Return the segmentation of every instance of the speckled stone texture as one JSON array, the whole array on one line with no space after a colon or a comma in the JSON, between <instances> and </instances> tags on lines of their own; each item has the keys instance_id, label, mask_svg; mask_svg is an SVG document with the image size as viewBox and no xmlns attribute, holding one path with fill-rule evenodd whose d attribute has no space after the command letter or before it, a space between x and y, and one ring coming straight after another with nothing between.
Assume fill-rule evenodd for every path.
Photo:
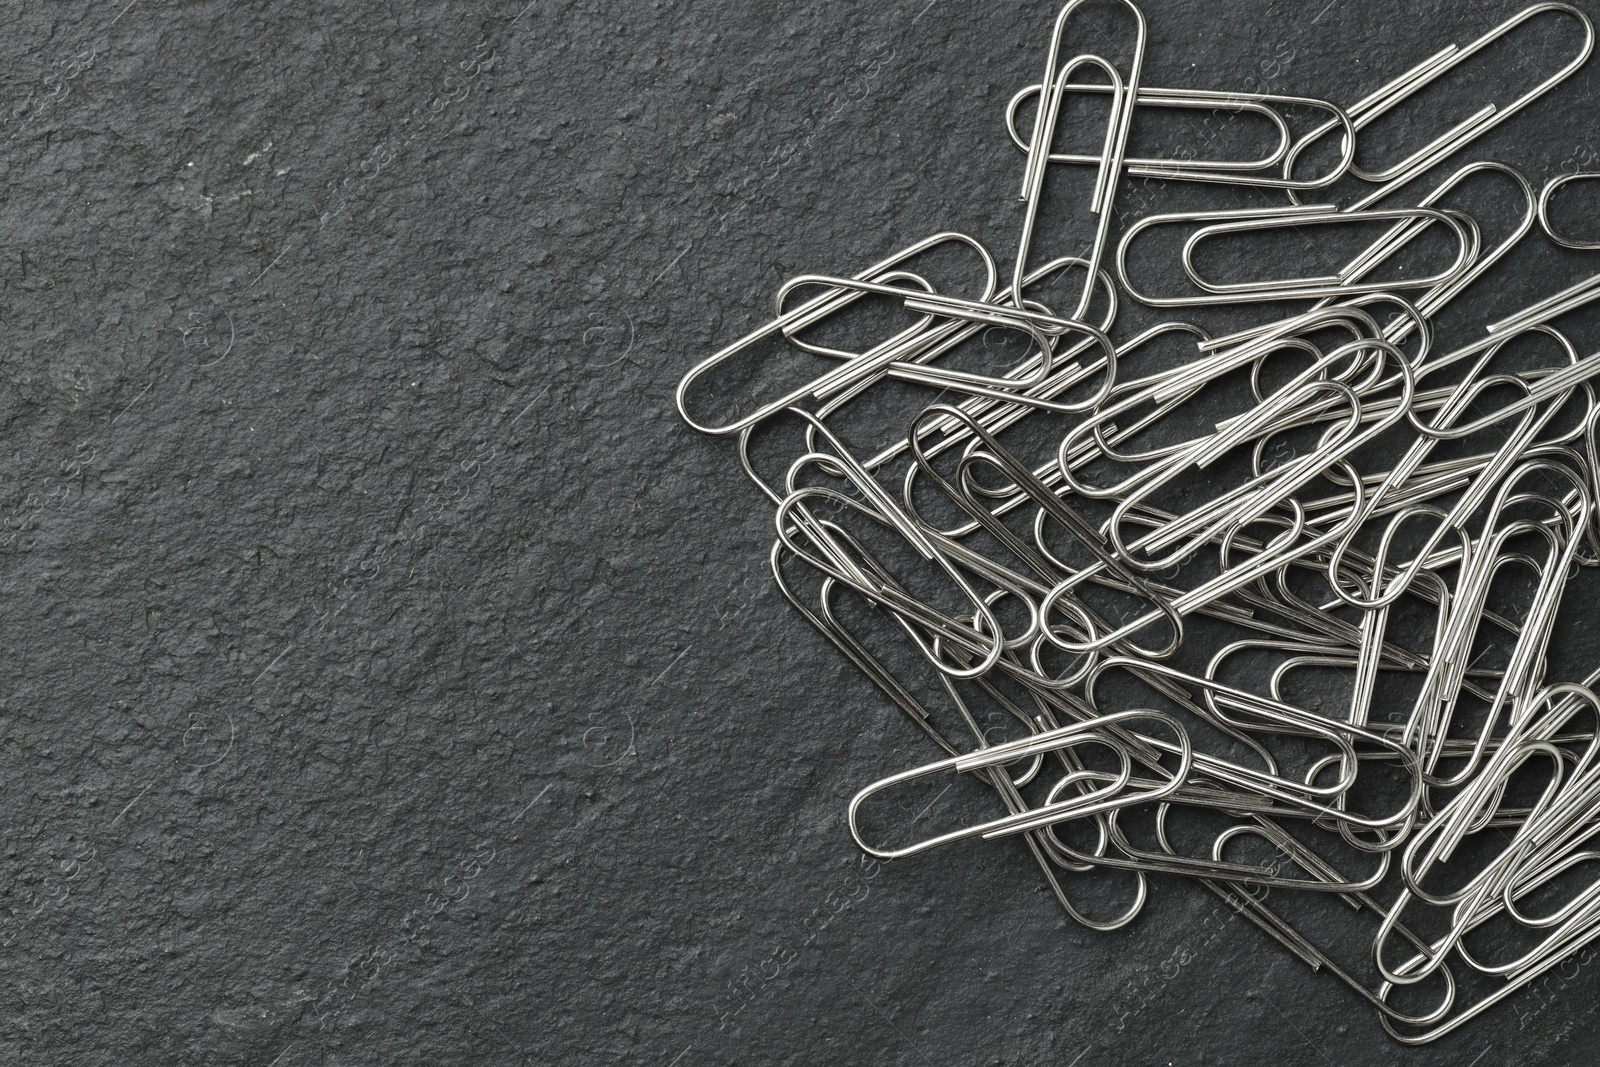
<instances>
[{"instance_id":1,"label":"speckled stone texture","mask_svg":"<svg viewBox=\"0 0 1600 1067\"><path fill-rule=\"evenodd\" d=\"M497 3L15 0L4 12L0 170L0 636L0 1004L0 1063L73 1065L1040 1064L1413 1064L1455 1067L1596 1062L1595 971L1545 982L1538 1014L1508 1006L1433 1048L1409 1052L1383 1038L1371 1010L1239 921L1208 922L1218 901L1192 886L1163 881L1133 928L1104 936L1068 924L1016 843L967 846L866 869L843 827L844 801L867 780L933 757L925 741L776 596L766 571L771 512L737 471L730 448L681 426L670 393L688 365L764 318L778 282L800 271L851 272L925 233L962 228L1010 255L1021 161L998 121L1004 100L1037 77L1053 6L1028 4L664 2ZM1515 8L1495 1L1148 0L1150 85L1306 92L1348 103L1451 40L1463 43ZM1526 166L1532 179L1594 163L1600 67L1591 66L1479 153ZM1576 253L1555 272L1513 268L1495 298L1506 311L1594 267ZM1592 618L1563 636L1593 653Z\"/></svg>"}]
</instances>

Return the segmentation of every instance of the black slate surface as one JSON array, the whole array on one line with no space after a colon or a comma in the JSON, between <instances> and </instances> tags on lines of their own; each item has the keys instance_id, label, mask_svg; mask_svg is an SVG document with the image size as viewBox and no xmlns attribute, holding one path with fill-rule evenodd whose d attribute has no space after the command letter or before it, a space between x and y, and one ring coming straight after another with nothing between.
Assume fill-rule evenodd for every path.
<instances>
[{"instance_id":1,"label":"black slate surface","mask_svg":"<svg viewBox=\"0 0 1600 1067\"><path fill-rule=\"evenodd\" d=\"M1382 1037L1372 1012L1190 886L1161 881L1139 923L1109 936L1069 926L1018 847L976 845L867 869L842 826L844 800L871 778L933 757L926 745L769 587L770 512L736 470L730 449L680 425L670 391L688 365L763 318L779 281L800 271L851 271L935 229L965 229L1009 255L1021 161L999 127L999 107L1040 68L1052 5L748 3L199 3L18 0L5 10L1 70L0 636L0 828L0 1062L76 1064L811 1064L1586 1064L1600 1049L1594 969L1576 966L1434 1047L1407 1051ZM1309 93L1348 103L1450 41L1464 43L1516 8L1496 1L1149 0L1147 84ZM1524 166L1535 181L1600 159L1600 67L1591 66L1476 153ZM1594 267L1546 253L1496 286L1505 311ZM1595 623L1579 611L1562 640L1592 655ZM1510 64L1551 62L1533 39Z\"/></svg>"}]
</instances>

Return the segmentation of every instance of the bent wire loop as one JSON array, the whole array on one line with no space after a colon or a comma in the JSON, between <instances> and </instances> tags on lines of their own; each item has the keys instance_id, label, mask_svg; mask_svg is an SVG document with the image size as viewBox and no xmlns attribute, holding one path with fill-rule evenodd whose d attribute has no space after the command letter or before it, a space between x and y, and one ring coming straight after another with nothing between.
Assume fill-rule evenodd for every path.
<instances>
[{"instance_id":1,"label":"bent wire loop","mask_svg":"<svg viewBox=\"0 0 1600 1067\"><path fill-rule=\"evenodd\" d=\"M1264 116L1279 136L1279 143L1270 153L1256 160L1204 160L1125 157L1123 173L1132 177L1230 184L1275 189L1311 190L1329 186L1348 170L1354 155L1355 129L1350 117L1336 105L1324 100L1280 94L1140 88L1135 101L1136 108L1200 110ZM1322 176L1309 179L1278 178L1262 172L1279 165L1288 155L1292 144L1290 129L1279 108L1298 106L1328 111L1332 128L1345 130L1340 156ZM1017 111L1024 101L1041 96L1041 86L1035 85L1019 90L1008 103L1005 115L1006 127L1014 143L1026 153L1031 145L1017 128ZM1096 166L1102 157L1078 153L1051 152L1048 162ZM1064 94L1104 95L1115 91L1112 86L1094 83L1069 83L1063 86Z\"/></svg>"},{"instance_id":2,"label":"bent wire loop","mask_svg":"<svg viewBox=\"0 0 1600 1067\"><path fill-rule=\"evenodd\" d=\"M1402 74L1346 110L1357 133L1452 70L1539 15L1553 13L1568 15L1579 21L1584 36L1575 55L1553 73L1508 104L1487 103L1447 130L1387 167L1374 169L1351 162L1350 173L1365 181L1385 185L1390 190L1402 186L1523 110L1576 72L1593 53L1595 38L1593 23L1581 9L1565 3L1536 3L1513 15L1464 48L1451 44ZM1343 127L1331 120L1309 132L1289 150L1284 166L1286 176L1292 174L1295 162L1307 147Z\"/></svg>"},{"instance_id":3,"label":"bent wire loop","mask_svg":"<svg viewBox=\"0 0 1600 1067\"><path fill-rule=\"evenodd\" d=\"M881 859L902 858L958 840L977 836L991 840L1162 798L1179 788L1188 772L1190 759L1189 737L1173 717L1155 711L1124 711L1094 718L888 776L856 793L847 807L849 831L863 850ZM1073 783L1083 780L1074 773L1065 774L1051 789L1045 803L1015 813L940 834L897 848L878 848L864 841L858 821L861 806L870 797L909 780L948 771L962 773L982 771L1039 754L1092 743L1116 753L1123 769L1113 781L1083 794L1063 795ZM1132 762L1122 745L1102 728L1135 720L1158 722L1174 732L1177 763L1164 783L1131 790Z\"/></svg>"},{"instance_id":4,"label":"bent wire loop","mask_svg":"<svg viewBox=\"0 0 1600 1067\"><path fill-rule=\"evenodd\" d=\"M739 432L807 398L824 396L865 379L880 377L886 366L906 356L906 346L916 341L917 334L896 338L889 344L859 356L760 406L754 411L724 423L700 422L689 414L689 391L707 374L766 339L802 330L871 290L824 292L752 331L696 365L680 381L675 396L680 414L692 428L712 436ZM866 269L852 280L862 283L896 270L905 261L938 245L959 242L977 251L986 267L987 280L978 300L992 298L997 280L993 260L978 242L960 233L943 233L924 239Z\"/></svg>"},{"instance_id":5,"label":"bent wire loop","mask_svg":"<svg viewBox=\"0 0 1600 1067\"><path fill-rule=\"evenodd\" d=\"M1537 203L1537 212L1539 224L1550 240L1559 245L1570 249L1585 250L1600 249L1600 239L1585 240L1569 238L1557 232L1549 217L1549 204L1552 197L1558 190L1571 183L1600 179L1600 173L1572 173L1556 177L1545 185L1539 195Z\"/></svg>"},{"instance_id":6,"label":"bent wire loop","mask_svg":"<svg viewBox=\"0 0 1600 1067\"><path fill-rule=\"evenodd\" d=\"M1477 244L1476 236L1457 214L1426 208L1398 209L1355 213L1335 211L1329 205L1306 205L1301 207L1171 213L1143 218L1128 229L1117 248L1116 272L1124 288L1136 299L1152 307L1196 306L1236 302L1253 302L1348 296L1399 289L1428 288L1456 281L1471 267ZM1390 220L1443 222L1459 241L1455 258L1445 269L1424 277L1357 282L1354 276L1368 274L1376 262L1398 250L1391 242L1380 238L1379 246L1362 253L1337 273L1261 282L1214 283L1202 278L1193 264L1193 250L1206 238L1224 234ZM1128 252L1137 237L1155 226L1205 223L1184 241L1181 263L1190 281L1204 292L1200 295L1153 295L1135 288L1129 277Z\"/></svg>"}]
</instances>

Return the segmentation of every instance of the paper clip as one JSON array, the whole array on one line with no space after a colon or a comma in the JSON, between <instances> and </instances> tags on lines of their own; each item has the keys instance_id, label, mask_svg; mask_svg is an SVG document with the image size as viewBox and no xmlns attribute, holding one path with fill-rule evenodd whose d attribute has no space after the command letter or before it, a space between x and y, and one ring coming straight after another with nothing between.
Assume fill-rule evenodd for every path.
<instances>
[{"instance_id":1,"label":"paper clip","mask_svg":"<svg viewBox=\"0 0 1600 1067\"><path fill-rule=\"evenodd\" d=\"M805 399L825 395L867 379L881 376L886 366L901 359L921 332L921 324L891 340L890 344L857 357L760 406L753 412L720 424L698 422L689 413L689 391L703 376L764 340L805 329L871 291L858 289L849 291L834 290L819 295L749 333L696 365L680 380L675 396L680 415L692 428L709 435L735 434ZM920 241L870 267L851 280L861 283L894 271L911 258L941 244L960 243L977 251L986 269L987 280L978 300L988 300L994 293L996 278L993 260L978 242L963 234L941 233Z\"/></svg>"},{"instance_id":2,"label":"paper clip","mask_svg":"<svg viewBox=\"0 0 1600 1067\"><path fill-rule=\"evenodd\" d=\"M1491 102L1401 160L1381 169L1370 169L1353 162L1349 171L1363 180L1387 185L1391 190L1412 179L1518 113L1577 71L1591 55L1595 41L1593 24L1584 12L1570 4L1549 2L1528 6L1464 48L1452 44L1388 83L1346 110L1358 132L1451 70L1537 16L1551 12L1569 15L1579 20L1583 28L1584 39L1574 59L1505 107ZM1285 174L1291 173L1295 160L1306 147L1340 127L1330 121L1313 130L1291 149L1285 164Z\"/></svg>"},{"instance_id":3,"label":"paper clip","mask_svg":"<svg viewBox=\"0 0 1600 1067\"><path fill-rule=\"evenodd\" d=\"M1600 173L1573 173L1557 177L1547 183L1538 197L1537 210L1539 223L1546 234L1554 243L1570 249L1585 250L1600 249L1600 240L1583 241L1566 237L1558 233L1549 219L1549 203L1554 193L1567 184L1588 180L1600 179Z\"/></svg>"},{"instance_id":4,"label":"paper clip","mask_svg":"<svg viewBox=\"0 0 1600 1067\"><path fill-rule=\"evenodd\" d=\"M1318 99L1275 94L1140 88L1135 105L1140 108L1198 109L1264 115L1279 134L1280 144L1263 158L1248 161L1189 160L1131 157L1124 159L1124 173L1132 177L1242 185L1262 188L1308 190L1329 186L1346 172L1354 154L1355 132L1350 118L1337 105ZM1309 107L1329 111L1333 128L1343 127L1346 132L1341 157L1324 175L1311 179L1276 178L1261 173L1286 159L1291 145L1288 123L1272 105ZM1023 138L1016 124L1016 113L1022 102L1041 93L1040 85L1022 88L1008 103L1004 120L1016 146L1028 152L1030 142ZM1054 152L1047 158L1050 163L1092 165L1101 162L1100 156ZM1113 92L1114 87L1095 83L1068 83L1063 92L1097 95Z\"/></svg>"},{"instance_id":5,"label":"paper clip","mask_svg":"<svg viewBox=\"0 0 1600 1067\"><path fill-rule=\"evenodd\" d=\"M1148 216L1128 228L1117 249L1116 267L1119 280L1134 298L1154 308L1347 296L1398 289L1427 288L1452 282L1469 270L1476 247L1476 237L1456 215L1427 208L1400 209L1353 213L1335 211L1330 205L1305 205L1301 207L1176 213ZM1221 234L1386 220L1423 220L1445 224L1459 240L1456 257L1447 269L1420 278L1356 282L1353 277L1371 271L1375 252L1362 253L1339 273L1266 282L1210 283L1200 277L1193 264L1193 251L1203 239ZM1128 252L1137 236L1155 226L1206 223L1186 239L1181 260L1190 280L1205 293L1199 296L1155 296L1133 286L1127 266ZM1383 252L1390 255L1396 249L1384 242Z\"/></svg>"},{"instance_id":6,"label":"paper clip","mask_svg":"<svg viewBox=\"0 0 1600 1067\"><path fill-rule=\"evenodd\" d=\"M1121 711L1085 721L891 775L862 789L851 799L847 811L848 828L858 844L865 852L883 859L901 858L969 837L999 838L1166 797L1181 785L1188 772L1191 756L1187 732L1170 716L1156 711ZM1060 794L1079 779L1069 773L1051 791L1046 803L1011 815L939 834L900 848L879 848L864 841L858 822L860 806L873 795L915 778L951 771L962 773L986 770L1041 753L1048 753L1083 744L1095 744L1117 753L1123 770L1112 782L1089 793L1060 798ZM1167 781L1152 788L1127 790L1133 766L1123 747L1101 728L1134 720L1157 721L1175 733L1178 762Z\"/></svg>"}]
</instances>

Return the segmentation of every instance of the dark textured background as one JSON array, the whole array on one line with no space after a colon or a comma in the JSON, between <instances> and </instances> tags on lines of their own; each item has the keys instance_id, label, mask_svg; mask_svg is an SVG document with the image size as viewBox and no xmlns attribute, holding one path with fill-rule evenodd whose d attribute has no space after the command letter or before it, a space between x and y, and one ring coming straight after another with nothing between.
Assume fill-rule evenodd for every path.
<instances>
[{"instance_id":1,"label":"dark textured background","mask_svg":"<svg viewBox=\"0 0 1600 1067\"><path fill-rule=\"evenodd\" d=\"M802 270L849 272L935 229L966 229L1009 256L1021 159L999 130L998 107L1041 66L1051 4L678 2L478 3L14 0L3 12L0 180L0 564L4 658L0 684L0 1061L23 1064L1060 1064L1592 1064L1600 1045L1593 970L1547 984L1528 1026L1508 1007L1420 1053L1387 1042L1369 1009L1238 921L1203 927L1218 902L1191 886L1161 882L1139 923L1109 936L1068 925L1015 844L951 849L883 868L867 883L842 821L844 800L867 780L933 757L924 741L775 596L765 569L772 520L725 447L681 427L669 393L687 366L764 316L776 282ZM1516 8L1504 2L1151 0L1147 84L1305 92L1348 103L1450 40L1464 42ZM1526 166L1534 180L1595 162L1600 78L1593 65L1480 152ZM1513 271L1506 310L1566 278Z\"/></svg>"}]
</instances>

